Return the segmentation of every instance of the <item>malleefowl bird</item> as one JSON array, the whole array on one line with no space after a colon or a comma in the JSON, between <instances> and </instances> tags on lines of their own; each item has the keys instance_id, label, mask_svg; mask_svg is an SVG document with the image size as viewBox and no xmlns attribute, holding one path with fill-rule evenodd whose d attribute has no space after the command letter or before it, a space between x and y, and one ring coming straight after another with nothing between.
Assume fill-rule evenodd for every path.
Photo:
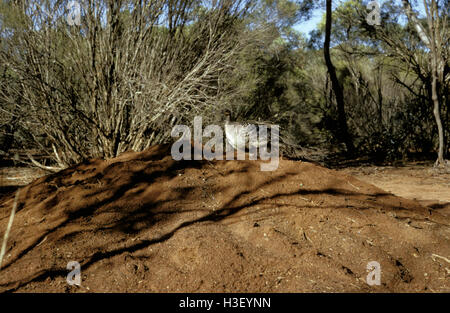
<instances>
[{"instance_id":1,"label":"malleefowl bird","mask_svg":"<svg viewBox=\"0 0 450 313\"><path fill-rule=\"evenodd\" d=\"M256 157L257 149L261 147L266 147L270 142L268 138L269 134L268 129L270 125L260 124L243 123L239 123L235 121L232 121L232 116L231 111L225 110L224 114L225 116L225 135L227 140L230 144L235 150L248 150L253 157ZM260 126L265 125L266 129L266 136L260 137Z\"/></svg>"}]
</instances>

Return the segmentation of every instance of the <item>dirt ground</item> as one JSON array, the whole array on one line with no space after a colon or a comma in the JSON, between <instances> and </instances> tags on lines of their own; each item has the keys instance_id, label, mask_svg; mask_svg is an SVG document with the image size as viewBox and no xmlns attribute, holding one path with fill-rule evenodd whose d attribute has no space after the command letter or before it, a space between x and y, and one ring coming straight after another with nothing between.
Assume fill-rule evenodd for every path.
<instances>
[{"instance_id":1,"label":"dirt ground","mask_svg":"<svg viewBox=\"0 0 450 313\"><path fill-rule=\"evenodd\" d=\"M434 168L433 163L427 162L421 162L419 163L410 163L403 166L391 167L371 166L367 166L352 168L345 168L342 172L349 174L363 181L374 185L384 190L404 198L416 200L423 205L438 210L441 214L450 215L450 171Z\"/></svg>"},{"instance_id":2,"label":"dirt ground","mask_svg":"<svg viewBox=\"0 0 450 313\"><path fill-rule=\"evenodd\" d=\"M41 177L20 189L18 208L8 241L6 253L0 273L0 292L450 292L450 262L449 173L427 172L429 167L417 165L403 168L349 168L337 171L306 162L280 160L278 171L260 172L260 161L175 161L170 157L170 146L156 146L140 153L127 153L108 161L96 159L70 168L56 174ZM0 202L0 235L2 240L13 204L14 191L5 187ZM66 281L69 261L78 261L81 266L82 287L70 286ZM381 267L381 286L367 285L367 263L377 261Z\"/></svg>"}]
</instances>

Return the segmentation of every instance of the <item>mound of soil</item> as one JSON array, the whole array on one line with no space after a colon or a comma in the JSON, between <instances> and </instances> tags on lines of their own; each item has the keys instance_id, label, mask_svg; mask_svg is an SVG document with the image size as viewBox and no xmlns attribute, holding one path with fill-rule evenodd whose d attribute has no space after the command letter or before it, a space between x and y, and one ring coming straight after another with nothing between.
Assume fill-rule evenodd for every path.
<instances>
[{"instance_id":1,"label":"mound of soil","mask_svg":"<svg viewBox=\"0 0 450 313\"><path fill-rule=\"evenodd\" d=\"M414 201L397 197L351 176L308 163L281 159L278 170L271 172L260 172L260 161L174 161L170 154L170 146L156 146L140 153L127 153L108 161L96 159L38 179L20 190L17 211L8 241L7 250L0 273L0 291L37 292L393 292L450 291L450 269L449 218ZM13 192L0 201L0 227L2 239L8 222L14 198ZM78 261L81 266L82 287L70 286L66 281L69 261ZM367 285L366 278L368 274L367 263L377 261L381 267L381 285Z\"/></svg>"}]
</instances>

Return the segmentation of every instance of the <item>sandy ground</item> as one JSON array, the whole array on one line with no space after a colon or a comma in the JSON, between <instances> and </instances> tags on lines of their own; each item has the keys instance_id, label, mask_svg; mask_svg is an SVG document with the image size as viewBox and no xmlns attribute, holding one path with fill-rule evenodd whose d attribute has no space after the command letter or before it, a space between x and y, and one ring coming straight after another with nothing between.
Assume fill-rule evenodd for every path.
<instances>
[{"instance_id":1,"label":"sandy ground","mask_svg":"<svg viewBox=\"0 0 450 313\"><path fill-rule=\"evenodd\" d=\"M404 166L398 167L393 167L367 166L345 169L341 171L355 177L401 197L419 201L422 204L438 210L443 214L450 215L450 171L434 168L431 163L420 163L410 163Z\"/></svg>"},{"instance_id":2,"label":"sandy ground","mask_svg":"<svg viewBox=\"0 0 450 313\"><path fill-rule=\"evenodd\" d=\"M170 156L170 146L157 146L140 153L127 153L108 161L92 160L52 175L44 176L21 188L17 211L0 274L0 292L450 292L450 222L446 209L449 186L447 173L431 175L426 168L354 168L336 171L306 162L281 160L278 170L271 172L260 172L260 161L174 161ZM6 227L14 198L14 189L4 188L0 203L0 239ZM72 261L80 262L82 287L71 286L66 283L67 264ZM381 264L381 285L367 285L367 264L373 260ZM430 202L427 207L412 198Z\"/></svg>"}]
</instances>

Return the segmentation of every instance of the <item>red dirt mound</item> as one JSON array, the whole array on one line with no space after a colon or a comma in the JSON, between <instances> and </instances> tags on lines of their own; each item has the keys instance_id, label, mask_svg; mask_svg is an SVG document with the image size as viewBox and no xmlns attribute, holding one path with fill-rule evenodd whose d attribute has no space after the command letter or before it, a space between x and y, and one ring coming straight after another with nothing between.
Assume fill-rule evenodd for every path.
<instances>
[{"instance_id":1,"label":"red dirt mound","mask_svg":"<svg viewBox=\"0 0 450 313\"><path fill-rule=\"evenodd\" d=\"M39 179L21 189L17 211L8 241L7 250L0 273L0 291L37 292L377 292L450 291L450 271L449 218L410 200L399 198L350 176L309 163L281 160L278 169L272 172L260 172L260 161L175 161L170 157L170 146L156 146L140 153L126 153L117 158L105 161L96 159ZM381 266L381 286L370 286L366 283L367 263L376 260ZM14 198L12 193L0 202L0 228L2 237L7 225ZM81 263L81 287L67 285L66 277L69 272L66 267L71 260Z\"/></svg>"}]
</instances>

